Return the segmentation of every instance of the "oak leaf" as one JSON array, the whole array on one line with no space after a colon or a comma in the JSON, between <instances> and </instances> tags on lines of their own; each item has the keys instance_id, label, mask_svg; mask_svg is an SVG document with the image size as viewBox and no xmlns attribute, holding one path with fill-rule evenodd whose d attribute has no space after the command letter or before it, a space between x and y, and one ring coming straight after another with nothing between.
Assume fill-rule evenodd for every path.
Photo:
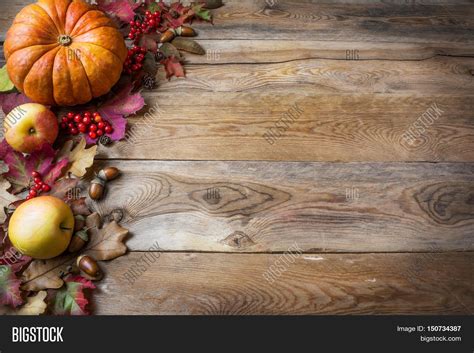
<instances>
[{"instance_id":1,"label":"oak leaf","mask_svg":"<svg viewBox=\"0 0 474 353\"><path fill-rule=\"evenodd\" d=\"M166 74L166 78L170 80L172 76L181 77L185 77L184 69L179 59L174 56L171 56L161 61L165 68Z\"/></svg>"},{"instance_id":2,"label":"oak leaf","mask_svg":"<svg viewBox=\"0 0 474 353\"><path fill-rule=\"evenodd\" d=\"M98 213L94 213L86 218L86 227L89 228L89 242L85 248L84 253L91 256L95 259L100 261L105 260L110 260L120 256L126 253L127 249L126 245L123 242L128 234L128 230L120 226L114 221L111 222L101 228L100 227L101 220Z\"/></svg>"},{"instance_id":3,"label":"oak leaf","mask_svg":"<svg viewBox=\"0 0 474 353\"><path fill-rule=\"evenodd\" d=\"M39 291L36 295L32 296L26 298L26 303L15 312L12 314L19 315L39 315L44 313L47 307L47 303L45 301L47 295L47 291Z\"/></svg>"},{"instance_id":4,"label":"oak leaf","mask_svg":"<svg viewBox=\"0 0 474 353\"><path fill-rule=\"evenodd\" d=\"M12 307L16 307L23 303L21 296L20 286L21 282L17 277L11 267L7 265L0 265L0 305L7 305Z\"/></svg>"},{"instance_id":5,"label":"oak leaf","mask_svg":"<svg viewBox=\"0 0 474 353\"><path fill-rule=\"evenodd\" d=\"M56 157L59 160L63 158L68 158L69 164L65 169L64 173L71 173L77 177L81 177L85 175L87 171L87 168L91 167L94 161L94 158L97 152L97 144L87 149L86 148L86 142L85 138L82 138L75 147L74 145L74 141L70 140L66 141Z\"/></svg>"},{"instance_id":6,"label":"oak leaf","mask_svg":"<svg viewBox=\"0 0 474 353\"><path fill-rule=\"evenodd\" d=\"M84 289L94 289L96 288L91 281L81 276L69 276L64 279L64 286L60 289L52 293L52 308L51 310L53 315L88 315L86 308L88 301L84 294Z\"/></svg>"},{"instance_id":7,"label":"oak leaf","mask_svg":"<svg viewBox=\"0 0 474 353\"><path fill-rule=\"evenodd\" d=\"M84 254L90 255L99 261L106 260L110 260L122 255L126 252L127 248L123 243L124 239L128 234L128 230L119 226L114 220L101 228L100 225L101 222L98 213L93 213L86 218L86 227L89 228L89 241L85 247L80 252L73 254L66 254L47 260L34 260L22 274L22 289L26 290L35 291L46 289L57 289L63 286L63 276L68 273L68 267L73 264L77 256Z\"/></svg>"},{"instance_id":8,"label":"oak leaf","mask_svg":"<svg viewBox=\"0 0 474 353\"><path fill-rule=\"evenodd\" d=\"M0 177L0 224L4 222L6 218L5 208L11 203L20 200L18 199L21 199L14 195L10 194L7 190L9 190L11 186L10 182L1 176Z\"/></svg>"}]
</instances>

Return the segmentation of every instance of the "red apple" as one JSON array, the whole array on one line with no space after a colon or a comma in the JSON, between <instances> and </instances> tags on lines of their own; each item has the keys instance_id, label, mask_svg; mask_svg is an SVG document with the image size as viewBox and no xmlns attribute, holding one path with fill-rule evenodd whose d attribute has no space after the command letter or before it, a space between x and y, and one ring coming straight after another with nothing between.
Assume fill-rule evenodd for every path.
<instances>
[{"instance_id":1,"label":"red apple","mask_svg":"<svg viewBox=\"0 0 474 353\"><path fill-rule=\"evenodd\" d=\"M4 124L5 138L7 142L14 150L25 153L30 153L40 148L45 143L53 144L58 134L58 123L55 115L48 108L43 105L35 103L26 103L15 108L4 118Z\"/></svg>"},{"instance_id":2,"label":"red apple","mask_svg":"<svg viewBox=\"0 0 474 353\"><path fill-rule=\"evenodd\" d=\"M48 259L59 255L67 249L74 229L75 220L70 207L62 200L58 198L50 196L40 196L29 200L21 204L14 212L10 220L8 228L8 235L10 240L15 248L25 255L38 259Z\"/></svg>"}]
</instances>

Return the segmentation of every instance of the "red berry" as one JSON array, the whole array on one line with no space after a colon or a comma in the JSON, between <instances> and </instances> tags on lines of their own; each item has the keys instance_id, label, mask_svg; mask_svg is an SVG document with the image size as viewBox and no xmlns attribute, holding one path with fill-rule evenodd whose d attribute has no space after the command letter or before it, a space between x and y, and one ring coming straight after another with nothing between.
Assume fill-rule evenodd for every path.
<instances>
[{"instance_id":1,"label":"red berry","mask_svg":"<svg viewBox=\"0 0 474 353\"><path fill-rule=\"evenodd\" d=\"M67 123L62 122L61 125L61 129L63 129L63 130L67 128Z\"/></svg>"},{"instance_id":2,"label":"red berry","mask_svg":"<svg viewBox=\"0 0 474 353\"><path fill-rule=\"evenodd\" d=\"M105 131L107 134L111 134L113 131L113 130L112 126L109 125L105 127Z\"/></svg>"},{"instance_id":3,"label":"red berry","mask_svg":"<svg viewBox=\"0 0 474 353\"><path fill-rule=\"evenodd\" d=\"M148 21L148 24L152 27L154 27L156 25L156 21L153 19L152 19Z\"/></svg>"},{"instance_id":4,"label":"red berry","mask_svg":"<svg viewBox=\"0 0 474 353\"><path fill-rule=\"evenodd\" d=\"M52 189L51 188L49 185L45 184L43 184L42 189L42 191L47 192L48 192Z\"/></svg>"},{"instance_id":5,"label":"red berry","mask_svg":"<svg viewBox=\"0 0 474 353\"><path fill-rule=\"evenodd\" d=\"M63 116L61 120L62 122L67 123L68 121L68 120L67 116Z\"/></svg>"},{"instance_id":6,"label":"red berry","mask_svg":"<svg viewBox=\"0 0 474 353\"><path fill-rule=\"evenodd\" d=\"M27 195L26 198L26 200L30 200L32 197L29 195Z\"/></svg>"},{"instance_id":7,"label":"red berry","mask_svg":"<svg viewBox=\"0 0 474 353\"><path fill-rule=\"evenodd\" d=\"M74 116L74 122L78 123L82 120L82 116L78 114Z\"/></svg>"},{"instance_id":8,"label":"red berry","mask_svg":"<svg viewBox=\"0 0 474 353\"><path fill-rule=\"evenodd\" d=\"M68 112L67 115L68 118L72 119L74 117L74 113L72 112Z\"/></svg>"},{"instance_id":9,"label":"red berry","mask_svg":"<svg viewBox=\"0 0 474 353\"><path fill-rule=\"evenodd\" d=\"M103 122L102 121L102 117L99 115L98 115L94 117L94 121L97 123Z\"/></svg>"},{"instance_id":10,"label":"red berry","mask_svg":"<svg viewBox=\"0 0 474 353\"><path fill-rule=\"evenodd\" d=\"M41 177L34 177L34 183L37 184L41 183L42 181Z\"/></svg>"},{"instance_id":11,"label":"red berry","mask_svg":"<svg viewBox=\"0 0 474 353\"><path fill-rule=\"evenodd\" d=\"M129 36L128 34L129 39L133 39L136 37L134 35L130 33Z\"/></svg>"},{"instance_id":12,"label":"red berry","mask_svg":"<svg viewBox=\"0 0 474 353\"><path fill-rule=\"evenodd\" d=\"M33 190L30 190L29 192L29 196L34 197L38 196L37 195L37 191Z\"/></svg>"},{"instance_id":13,"label":"red berry","mask_svg":"<svg viewBox=\"0 0 474 353\"><path fill-rule=\"evenodd\" d=\"M69 129L71 129L75 127L75 124L71 122L69 123L68 124Z\"/></svg>"},{"instance_id":14,"label":"red berry","mask_svg":"<svg viewBox=\"0 0 474 353\"><path fill-rule=\"evenodd\" d=\"M83 118L82 122L86 125L90 125L91 123L91 118L88 116L87 116Z\"/></svg>"},{"instance_id":15,"label":"red berry","mask_svg":"<svg viewBox=\"0 0 474 353\"><path fill-rule=\"evenodd\" d=\"M94 117L99 116L101 115L97 112L95 112L92 114Z\"/></svg>"},{"instance_id":16,"label":"red berry","mask_svg":"<svg viewBox=\"0 0 474 353\"><path fill-rule=\"evenodd\" d=\"M95 139L97 138L97 134L95 132L91 131L89 132L89 136L91 139Z\"/></svg>"},{"instance_id":17,"label":"red berry","mask_svg":"<svg viewBox=\"0 0 474 353\"><path fill-rule=\"evenodd\" d=\"M85 124L81 123L79 125L78 123L78 128L79 132L84 133L87 131L87 128Z\"/></svg>"},{"instance_id":18,"label":"red berry","mask_svg":"<svg viewBox=\"0 0 474 353\"><path fill-rule=\"evenodd\" d=\"M105 124L103 121L99 121L97 125L98 129L102 129L105 128L106 125Z\"/></svg>"},{"instance_id":19,"label":"red berry","mask_svg":"<svg viewBox=\"0 0 474 353\"><path fill-rule=\"evenodd\" d=\"M41 174L37 171L33 171L31 174L33 178L40 178L41 176Z\"/></svg>"},{"instance_id":20,"label":"red berry","mask_svg":"<svg viewBox=\"0 0 474 353\"><path fill-rule=\"evenodd\" d=\"M84 116L87 117L91 117L91 112L88 111L84 113Z\"/></svg>"},{"instance_id":21,"label":"red berry","mask_svg":"<svg viewBox=\"0 0 474 353\"><path fill-rule=\"evenodd\" d=\"M101 129L98 129L96 132L98 136L102 136L104 133L105 132Z\"/></svg>"},{"instance_id":22,"label":"red berry","mask_svg":"<svg viewBox=\"0 0 474 353\"><path fill-rule=\"evenodd\" d=\"M73 135L77 135L79 132L80 131L76 128L72 128L71 130L71 134Z\"/></svg>"},{"instance_id":23,"label":"red berry","mask_svg":"<svg viewBox=\"0 0 474 353\"><path fill-rule=\"evenodd\" d=\"M98 128L96 124L91 124L89 127L89 131L97 131Z\"/></svg>"}]
</instances>

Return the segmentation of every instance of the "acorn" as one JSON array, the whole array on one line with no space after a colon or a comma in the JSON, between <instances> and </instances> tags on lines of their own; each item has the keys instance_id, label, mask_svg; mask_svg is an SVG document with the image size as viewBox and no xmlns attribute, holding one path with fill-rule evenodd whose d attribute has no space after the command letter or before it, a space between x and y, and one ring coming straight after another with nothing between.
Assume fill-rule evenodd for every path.
<instances>
[{"instance_id":1,"label":"acorn","mask_svg":"<svg viewBox=\"0 0 474 353\"><path fill-rule=\"evenodd\" d=\"M76 215L74 216L75 220L74 227L74 231L78 231L84 228L85 224L85 217L82 215Z\"/></svg>"},{"instance_id":2,"label":"acorn","mask_svg":"<svg viewBox=\"0 0 474 353\"><path fill-rule=\"evenodd\" d=\"M77 258L76 263L77 267L82 271L89 276L93 278L97 278L101 276L101 271L98 264L95 259L94 259L90 256L86 255L82 255Z\"/></svg>"},{"instance_id":3,"label":"acorn","mask_svg":"<svg viewBox=\"0 0 474 353\"><path fill-rule=\"evenodd\" d=\"M178 36L188 37L192 37L197 36L197 34L195 30L193 28L185 26L181 26L177 28L176 29L175 31Z\"/></svg>"},{"instance_id":4,"label":"acorn","mask_svg":"<svg viewBox=\"0 0 474 353\"><path fill-rule=\"evenodd\" d=\"M100 170L97 176L101 179L105 181L110 181L116 178L120 173L120 172L117 168L113 167L107 167L101 170Z\"/></svg>"},{"instance_id":5,"label":"acorn","mask_svg":"<svg viewBox=\"0 0 474 353\"><path fill-rule=\"evenodd\" d=\"M69 245L68 250L70 252L75 252L83 248L83 247L86 243L88 240L88 236L87 231L88 230L84 229L75 233L72 238Z\"/></svg>"},{"instance_id":6,"label":"acorn","mask_svg":"<svg viewBox=\"0 0 474 353\"><path fill-rule=\"evenodd\" d=\"M95 177L91 182L89 189L89 196L94 200L98 200L103 196L105 185L105 180L102 179L98 177Z\"/></svg>"},{"instance_id":7,"label":"acorn","mask_svg":"<svg viewBox=\"0 0 474 353\"><path fill-rule=\"evenodd\" d=\"M167 29L160 37L160 43L163 43L171 41L176 35L176 31L173 29Z\"/></svg>"}]
</instances>

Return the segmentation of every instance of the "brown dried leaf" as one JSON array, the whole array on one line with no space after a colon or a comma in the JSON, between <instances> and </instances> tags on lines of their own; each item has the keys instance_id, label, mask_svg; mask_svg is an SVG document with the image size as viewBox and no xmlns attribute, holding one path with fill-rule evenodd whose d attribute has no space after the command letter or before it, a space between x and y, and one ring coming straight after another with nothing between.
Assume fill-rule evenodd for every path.
<instances>
[{"instance_id":1,"label":"brown dried leaf","mask_svg":"<svg viewBox=\"0 0 474 353\"><path fill-rule=\"evenodd\" d=\"M82 138L77 145L73 147L75 141L71 140L66 141L59 153L57 159L60 160L66 157L70 161L67 170L63 173L68 173L69 172L78 177L81 177L85 175L87 171L87 168L91 167L94 161L94 158L97 152L97 144L87 149L86 148L86 139Z\"/></svg>"},{"instance_id":2,"label":"brown dried leaf","mask_svg":"<svg viewBox=\"0 0 474 353\"><path fill-rule=\"evenodd\" d=\"M47 307L47 303L44 301L47 295L47 291L40 291L34 296L26 298L26 303L20 309L16 311L15 315L39 315L44 313Z\"/></svg>"},{"instance_id":3,"label":"brown dried leaf","mask_svg":"<svg viewBox=\"0 0 474 353\"><path fill-rule=\"evenodd\" d=\"M36 291L46 289L55 289L60 288L63 284L62 276L66 271L66 267L73 262L74 258L72 255L62 255L60 256L46 260L34 260L22 274L22 283L23 281L22 289L25 290Z\"/></svg>"},{"instance_id":4,"label":"brown dried leaf","mask_svg":"<svg viewBox=\"0 0 474 353\"><path fill-rule=\"evenodd\" d=\"M89 229L89 241L85 248L78 253L61 255L52 259L46 260L34 260L23 273L22 278L22 290L38 291L45 289L56 289L61 287L64 283L62 278L68 271L67 267L74 263L75 259L82 254L87 254L99 261L106 260L110 260L125 254L127 247L122 243L128 234L128 230L119 226L114 220L101 228L101 221L98 213L94 213L86 218L86 225Z\"/></svg>"},{"instance_id":5,"label":"brown dried leaf","mask_svg":"<svg viewBox=\"0 0 474 353\"><path fill-rule=\"evenodd\" d=\"M120 256L126 253L127 249L126 245L123 242L125 238L128 234L128 230L120 226L114 221L110 222L102 228L100 228L100 217L96 212L86 218L86 227L89 228L89 242L83 253L91 256L97 260L110 260Z\"/></svg>"},{"instance_id":6,"label":"brown dried leaf","mask_svg":"<svg viewBox=\"0 0 474 353\"><path fill-rule=\"evenodd\" d=\"M16 196L11 194L7 191L11 186L10 182L1 176L0 177L0 224L6 221L6 215L3 208L5 208L11 203L19 200L21 199Z\"/></svg>"}]
</instances>

